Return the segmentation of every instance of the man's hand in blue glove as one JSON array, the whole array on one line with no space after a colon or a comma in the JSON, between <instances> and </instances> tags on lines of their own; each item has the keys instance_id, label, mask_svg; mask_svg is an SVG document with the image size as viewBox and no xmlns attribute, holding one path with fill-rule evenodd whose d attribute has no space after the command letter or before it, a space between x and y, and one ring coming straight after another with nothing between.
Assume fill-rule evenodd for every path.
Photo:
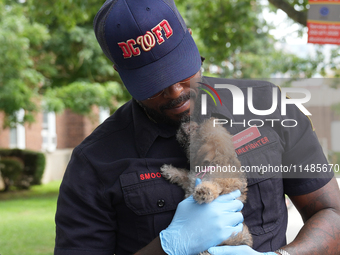
<instances>
[{"instance_id":1,"label":"man's hand in blue glove","mask_svg":"<svg viewBox=\"0 0 340 255\"><path fill-rule=\"evenodd\" d=\"M198 204L191 196L182 201L178 206L173 219L169 226L160 233L160 237L162 249L169 255L195 255L221 243L223 241L229 238L232 233L237 233L241 231L243 227L243 217L240 211L243 207L243 203L235 199L240 196L240 191L237 190L228 194L220 196L209 204ZM195 185L198 185L201 181L199 178Z\"/></svg>"},{"instance_id":2,"label":"man's hand in blue glove","mask_svg":"<svg viewBox=\"0 0 340 255\"><path fill-rule=\"evenodd\" d=\"M277 253L273 252L271 252L261 253L254 250L250 247L246 245L243 245L239 246L223 246L213 247L208 249L208 252L213 255L277 255Z\"/></svg>"}]
</instances>

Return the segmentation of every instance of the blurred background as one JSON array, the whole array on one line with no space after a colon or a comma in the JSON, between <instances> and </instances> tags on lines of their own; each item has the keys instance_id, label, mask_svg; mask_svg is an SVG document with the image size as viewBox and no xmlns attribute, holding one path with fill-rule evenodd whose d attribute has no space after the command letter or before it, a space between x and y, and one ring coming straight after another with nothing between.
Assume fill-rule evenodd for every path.
<instances>
[{"instance_id":1,"label":"blurred background","mask_svg":"<svg viewBox=\"0 0 340 255\"><path fill-rule=\"evenodd\" d=\"M112 64L102 52L95 38L92 27L94 16L105 1L91 0L60 0L56 1L40 0L0 0L0 191L0 254L6 255L29 254L53 254L54 236L54 216L59 185L72 151L97 126L130 98ZM203 66L204 75L231 78L276 79L284 78L293 81L297 79L334 79L340 77L340 59L339 46L307 44L307 14L310 6L307 0L176 0L176 4L190 28L201 53L206 59ZM340 163L339 138L340 119L339 100L334 99L329 104L327 94L318 101L312 114L318 117L316 131L327 156L332 163ZM331 82L329 88L337 91L338 82Z\"/></svg>"}]
</instances>

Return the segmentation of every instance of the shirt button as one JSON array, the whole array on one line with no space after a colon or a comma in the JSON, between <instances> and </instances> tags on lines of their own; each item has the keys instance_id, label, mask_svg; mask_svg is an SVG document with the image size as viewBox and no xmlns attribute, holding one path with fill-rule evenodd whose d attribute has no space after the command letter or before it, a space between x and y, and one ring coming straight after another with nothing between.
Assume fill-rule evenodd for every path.
<instances>
[{"instance_id":1,"label":"shirt button","mask_svg":"<svg viewBox=\"0 0 340 255\"><path fill-rule=\"evenodd\" d=\"M164 207L165 203L165 200L163 199L159 199L157 202L157 206L160 208Z\"/></svg>"}]
</instances>

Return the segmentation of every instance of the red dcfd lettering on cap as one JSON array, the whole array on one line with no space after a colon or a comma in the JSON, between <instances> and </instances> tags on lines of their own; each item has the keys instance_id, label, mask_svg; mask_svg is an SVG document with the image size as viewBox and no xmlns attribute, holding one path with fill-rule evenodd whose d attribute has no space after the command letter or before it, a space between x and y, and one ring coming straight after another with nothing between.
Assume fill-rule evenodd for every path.
<instances>
[{"instance_id":1,"label":"red dcfd lettering on cap","mask_svg":"<svg viewBox=\"0 0 340 255\"><path fill-rule=\"evenodd\" d=\"M155 179L160 178L162 177L160 172L155 172L157 173L148 173L140 174L140 180L144 180Z\"/></svg>"},{"instance_id":2,"label":"red dcfd lettering on cap","mask_svg":"<svg viewBox=\"0 0 340 255\"><path fill-rule=\"evenodd\" d=\"M118 42L118 46L122 49L123 53L123 57L126 58L130 58L132 56L132 52L131 49L130 49L128 44L124 42L120 42L119 44Z\"/></svg>"},{"instance_id":3,"label":"red dcfd lettering on cap","mask_svg":"<svg viewBox=\"0 0 340 255\"><path fill-rule=\"evenodd\" d=\"M170 25L167 20L162 20L164 21L161 21L160 25L163 29L167 38L169 38L173 33L173 31Z\"/></svg>"},{"instance_id":4,"label":"red dcfd lettering on cap","mask_svg":"<svg viewBox=\"0 0 340 255\"><path fill-rule=\"evenodd\" d=\"M148 31L143 35L137 37L136 40L132 39L127 40L127 42L120 42L119 41L118 46L122 49L124 58L129 58L133 56L138 56L142 53L141 52L140 48L138 46L134 46L137 44L140 45L141 49L146 52L151 50L155 45L156 43L156 39L159 45L163 43L166 40L163 38L162 29L167 39L173 34L173 31L168 21L164 19L158 24L153 28L151 29L152 33Z\"/></svg>"},{"instance_id":5,"label":"red dcfd lettering on cap","mask_svg":"<svg viewBox=\"0 0 340 255\"><path fill-rule=\"evenodd\" d=\"M136 41L133 39L131 39L127 41L127 43L129 47L129 48L134 56L136 56L140 55L140 49L136 47L135 49L133 46L136 45Z\"/></svg>"},{"instance_id":6,"label":"red dcfd lettering on cap","mask_svg":"<svg viewBox=\"0 0 340 255\"><path fill-rule=\"evenodd\" d=\"M137 56L140 55L140 49L138 47L134 47L135 44L136 46L136 41L133 39L131 39L126 42L127 43L123 42L118 43L119 47L122 49L124 58L129 58L133 56Z\"/></svg>"},{"instance_id":7,"label":"red dcfd lettering on cap","mask_svg":"<svg viewBox=\"0 0 340 255\"><path fill-rule=\"evenodd\" d=\"M163 20L156 26L151 30L153 32L157 39L157 43L160 44L161 44L165 41L162 35L162 28L163 30L167 39L168 38L173 34L173 31L170 25L167 20Z\"/></svg>"}]
</instances>

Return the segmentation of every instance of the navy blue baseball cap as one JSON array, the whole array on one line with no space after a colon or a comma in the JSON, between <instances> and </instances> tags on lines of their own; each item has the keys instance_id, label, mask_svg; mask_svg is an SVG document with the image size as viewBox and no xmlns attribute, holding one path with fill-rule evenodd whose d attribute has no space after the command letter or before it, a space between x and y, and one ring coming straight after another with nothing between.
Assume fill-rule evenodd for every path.
<instances>
[{"instance_id":1,"label":"navy blue baseball cap","mask_svg":"<svg viewBox=\"0 0 340 255\"><path fill-rule=\"evenodd\" d=\"M98 41L104 53L114 64L124 84L132 96L138 100L144 100L166 88L197 73L201 66L201 60L199 52L196 45L187 28L183 19L177 9L173 0L107 0L97 14L94 20L94 30Z\"/></svg>"}]
</instances>

